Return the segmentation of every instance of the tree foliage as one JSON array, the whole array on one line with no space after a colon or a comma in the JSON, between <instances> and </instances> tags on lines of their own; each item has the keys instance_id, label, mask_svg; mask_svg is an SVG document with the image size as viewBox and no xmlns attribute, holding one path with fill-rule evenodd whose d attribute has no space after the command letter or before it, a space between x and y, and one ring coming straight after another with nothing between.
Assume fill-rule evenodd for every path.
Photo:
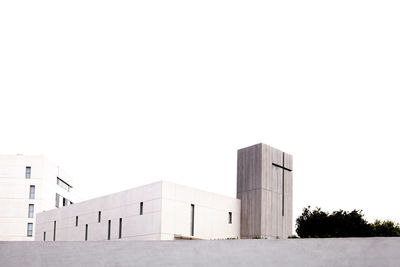
<instances>
[{"instance_id":1,"label":"tree foliage","mask_svg":"<svg viewBox=\"0 0 400 267\"><path fill-rule=\"evenodd\" d=\"M360 237L383 236L400 236L400 225L390 221L384 221L382 222L378 220L371 224L365 220L361 210L354 210L350 212L340 210L330 213L322 211L320 208L316 208L312 211L309 206L303 209L303 213L296 219L296 231L299 237L306 238L347 237Z\"/></svg>"},{"instance_id":2,"label":"tree foliage","mask_svg":"<svg viewBox=\"0 0 400 267\"><path fill-rule=\"evenodd\" d=\"M372 224L371 225L373 236L400 236L400 225L388 220L384 221L377 220Z\"/></svg>"}]
</instances>

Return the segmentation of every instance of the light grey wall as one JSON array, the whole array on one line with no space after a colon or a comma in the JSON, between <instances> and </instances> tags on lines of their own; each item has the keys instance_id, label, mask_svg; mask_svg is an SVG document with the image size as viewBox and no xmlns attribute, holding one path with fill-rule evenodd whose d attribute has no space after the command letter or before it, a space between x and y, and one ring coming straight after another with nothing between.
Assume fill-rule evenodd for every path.
<instances>
[{"instance_id":1,"label":"light grey wall","mask_svg":"<svg viewBox=\"0 0 400 267\"><path fill-rule=\"evenodd\" d=\"M268 238L286 238L292 234L292 210L293 203L292 172L273 165L283 166L291 171L293 159L291 155L264 144L258 144L238 150L237 163L237 198L241 200L241 238L251 238L256 236Z\"/></svg>"},{"instance_id":2,"label":"light grey wall","mask_svg":"<svg viewBox=\"0 0 400 267\"><path fill-rule=\"evenodd\" d=\"M108 221L111 220L110 239L119 239L119 221L122 217L122 237L149 240L159 240L161 228L161 210L162 182L154 183L105 196L73 204L69 206L51 210L37 214L36 221L36 234L35 241L42 241L44 233L46 231L46 241L53 242L54 224L56 220L56 241L85 241L86 223L88 226L88 241L95 241L108 240ZM143 202L143 215L140 215L140 202ZM98 214L100 210L102 219L98 222ZM76 227L76 216L78 216L78 224Z\"/></svg>"},{"instance_id":3,"label":"light grey wall","mask_svg":"<svg viewBox=\"0 0 400 267\"><path fill-rule=\"evenodd\" d=\"M360 266L400 266L400 238L358 238L336 239L270 240L253 240L175 241L112 241L90 242L0 242L0 251L1 267L29 266L34 267L56 266L58 267L101 266L251 266L350 266L355 267Z\"/></svg>"},{"instance_id":4,"label":"light grey wall","mask_svg":"<svg viewBox=\"0 0 400 267\"><path fill-rule=\"evenodd\" d=\"M88 241L103 241L108 239L108 221L111 220L110 239L119 239L119 222L121 218L121 238L133 240L169 240L174 239L176 235L182 238L217 239L236 238L240 236L240 200L164 181L150 184L97 198L85 201L68 206L39 213L36 220L36 241L43 241L45 232L46 241L53 242L54 222L56 220L56 241L84 241L86 236ZM190 236L191 222L191 204L195 205L194 226L194 235ZM228 222L228 213L232 211L232 224ZM143 202L143 215L140 215L140 202ZM99 210L101 214L101 221L97 221ZM78 217L78 225L76 225L76 217Z\"/></svg>"}]
</instances>

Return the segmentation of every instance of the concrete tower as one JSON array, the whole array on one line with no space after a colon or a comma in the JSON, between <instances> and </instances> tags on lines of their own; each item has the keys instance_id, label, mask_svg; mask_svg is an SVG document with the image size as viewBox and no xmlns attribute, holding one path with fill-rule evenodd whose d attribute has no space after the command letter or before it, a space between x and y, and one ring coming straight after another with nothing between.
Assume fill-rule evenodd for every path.
<instances>
[{"instance_id":1,"label":"concrete tower","mask_svg":"<svg viewBox=\"0 0 400 267\"><path fill-rule=\"evenodd\" d=\"M237 167L237 198L241 200L241 238L251 238L255 237L270 238L286 238L292 234L292 204L293 200L292 193L292 156L279 150L264 144L259 144L238 150Z\"/></svg>"}]
</instances>

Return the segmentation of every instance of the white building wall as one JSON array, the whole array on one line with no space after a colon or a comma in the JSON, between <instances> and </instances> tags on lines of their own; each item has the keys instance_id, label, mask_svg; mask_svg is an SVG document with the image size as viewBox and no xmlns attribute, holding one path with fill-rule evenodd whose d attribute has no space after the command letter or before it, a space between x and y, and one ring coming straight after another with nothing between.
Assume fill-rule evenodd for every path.
<instances>
[{"instance_id":1,"label":"white building wall","mask_svg":"<svg viewBox=\"0 0 400 267\"><path fill-rule=\"evenodd\" d=\"M38 214L36 224L36 240L41 242L46 231L46 241L53 241L54 221L56 221L56 241L85 241L86 224L88 224L88 240L93 241L104 240L108 240L108 221L111 220L110 239L115 240L119 239L119 219L122 218L122 238L127 239L160 239L161 227L161 201L162 183L154 183L148 185L101 197L85 201L57 209L52 210ZM140 216L140 203L143 202L143 214ZM99 210L101 213L101 219L99 223L98 219ZM76 216L78 216L78 226L76 226Z\"/></svg>"},{"instance_id":2,"label":"white building wall","mask_svg":"<svg viewBox=\"0 0 400 267\"><path fill-rule=\"evenodd\" d=\"M163 182L163 189L162 216L162 231L163 239L173 239L177 237L203 239L217 239L236 238L240 237L240 200L188 187L167 182ZM194 204L194 236L191 235L191 205ZM232 212L232 224L229 223L229 212Z\"/></svg>"},{"instance_id":3,"label":"white building wall","mask_svg":"<svg viewBox=\"0 0 400 267\"><path fill-rule=\"evenodd\" d=\"M67 182L71 179L57 167L58 166L50 162L43 156L4 155L0 155L0 241L25 241L34 240L35 224L35 217L38 212L55 208L55 196L56 192L73 201L76 199L73 192L69 192L57 185L57 176ZM33 223L33 237L27 237L27 223ZM34 204L34 218L28 218L28 210L29 204ZM35 199L29 199L29 193L31 184L35 186ZM31 178L26 180L25 173L27 165L31 167Z\"/></svg>"},{"instance_id":4,"label":"white building wall","mask_svg":"<svg viewBox=\"0 0 400 267\"><path fill-rule=\"evenodd\" d=\"M122 218L122 240L170 240L176 238L191 238L210 239L240 237L240 200L235 199L171 183L161 181L155 183L94 199L38 214L36 222L36 241L43 241L43 233L46 232L46 241L53 241L54 221L56 221L56 241L84 241L86 225L88 223L88 241L108 240L108 220L111 220L111 240L119 240L119 219ZM190 237L191 221L191 204L195 204L195 235ZM232 212L232 224L228 224L228 212ZM143 202L143 215L140 215L140 202ZM98 214L101 210L101 223L98 222ZM75 226L76 215L78 218L78 226Z\"/></svg>"}]
</instances>

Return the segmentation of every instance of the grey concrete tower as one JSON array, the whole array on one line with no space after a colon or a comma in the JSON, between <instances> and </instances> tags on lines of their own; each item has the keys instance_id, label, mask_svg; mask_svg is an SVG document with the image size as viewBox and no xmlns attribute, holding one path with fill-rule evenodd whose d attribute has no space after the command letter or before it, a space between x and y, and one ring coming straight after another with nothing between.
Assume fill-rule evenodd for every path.
<instances>
[{"instance_id":1,"label":"grey concrete tower","mask_svg":"<svg viewBox=\"0 0 400 267\"><path fill-rule=\"evenodd\" d=\"M270 146L263 144L259 144L238 150L237 167L237 198L241 200L241 238L251 238L255 237L272 238L286 238L292 234L292 205L293 201L292 186L292 156Z\"/></svg>"}]
</instances>

